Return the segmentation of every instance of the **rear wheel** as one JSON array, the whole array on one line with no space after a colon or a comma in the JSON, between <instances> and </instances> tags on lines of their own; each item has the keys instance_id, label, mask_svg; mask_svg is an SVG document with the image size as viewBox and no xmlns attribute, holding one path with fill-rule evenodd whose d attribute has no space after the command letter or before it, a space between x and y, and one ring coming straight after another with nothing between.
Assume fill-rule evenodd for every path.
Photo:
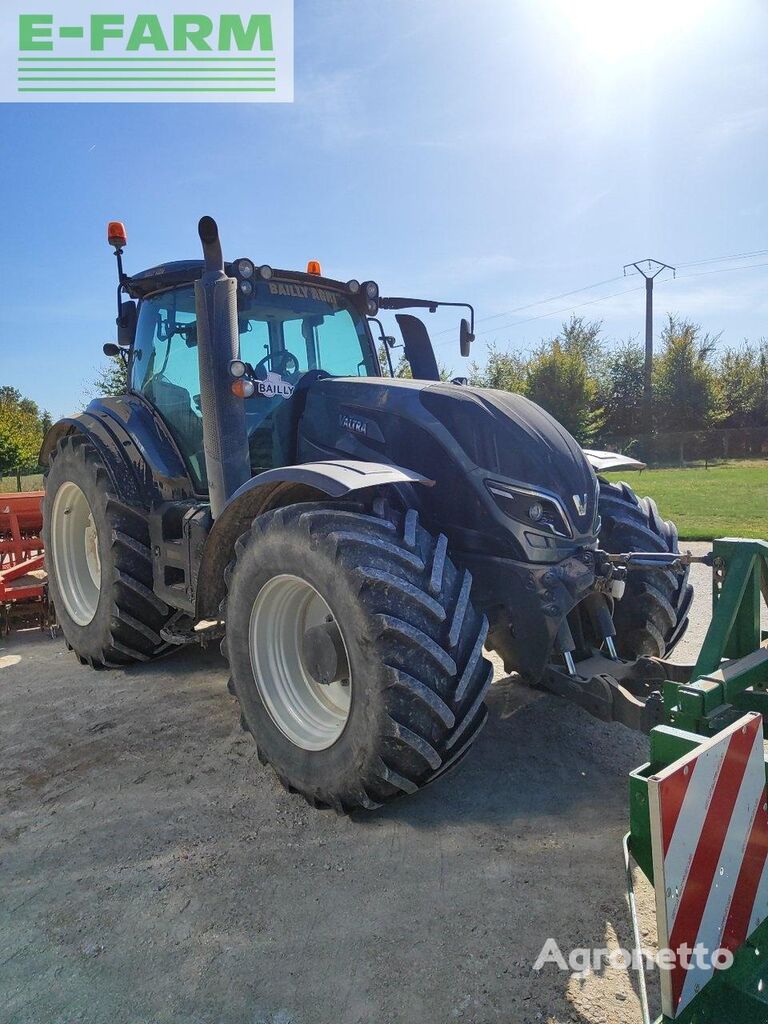
<instances>
[{"instance_id":1,"label":"rear wheel","mask_svg":"<svg viewBox=\"0 0 768 1024\"><path fill-rule=\"evenodd\" d=\"M688 582L688 568L676 572L671 569L628 571L625 593L613 608L617 651L623 658L632 659L642 656L664 657L671 652L686 630L693 589ZM674 552L679 551L677 530L674 524L662 519L652 498L639 498L626 483L613 484L600 479L599 511L602 523L599 538L599 547L611 553L625 553L633 551Z\"/></svg>"},{"instance_id":2,"label":"rear wheel","mask_svg":"<svg viewBox=\"0 0 768 1024\"><path fill-rule=\"evenodd\" d=\"M487 716L483 700L492 679L492 667L482 654L488 624L470 602L470 573L461 573L447 557L445 536L434 538L419 526L416 511L386 518L371 515L356 507L303 504L260 515L236 546L236 558L228 571L224 652L230 664L232 687L241 704L243 725L253 733L262 762L271 764L283 784L317 806L330 806L340 812L376 807L404 793L413 793L460 761L478 735Z\"/></svg>"},{"instance_id":3,"label":"rear wheel","mask_svg":"<svg viewBox=\"0 0 768 1024\"><path fill-rule=\"evenodd\" d=\"M81 661L95 668L116 667L149 659L167 648L159 634L172 612L152 591L153 579L146 510L120 502L110 486L107 472L96 449L82 434L64 436L54 451L46 477L43 510L43 532L50 593L65 639Z\"/></svg>"}]
</instances>

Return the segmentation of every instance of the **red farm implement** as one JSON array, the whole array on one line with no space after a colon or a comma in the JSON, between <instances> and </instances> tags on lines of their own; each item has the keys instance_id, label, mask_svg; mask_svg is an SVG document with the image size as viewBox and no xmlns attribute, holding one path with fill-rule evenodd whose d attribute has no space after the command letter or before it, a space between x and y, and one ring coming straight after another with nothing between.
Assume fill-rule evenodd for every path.
<instances>
[{"instance_id":1,"label":"red farm implement","mask_svg":"<svg viewBox=\"0 0 768 1024\"><path fill-rule=\"evenodd\" d=\"M47 594L47 583L43 572L42 507L43 491L24 493L0 494L0 636L9 635L13 621L25 625L39 624L42 629L51 627L54 621Z\"/></svg>"}]
</instances>

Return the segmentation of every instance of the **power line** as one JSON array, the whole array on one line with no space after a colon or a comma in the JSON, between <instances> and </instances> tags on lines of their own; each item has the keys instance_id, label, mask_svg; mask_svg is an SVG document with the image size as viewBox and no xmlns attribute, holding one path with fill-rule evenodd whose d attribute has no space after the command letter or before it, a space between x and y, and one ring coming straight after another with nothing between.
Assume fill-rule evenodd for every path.
<instances>
[{"instance_id":1,"label":"power line","mask_svg":"<svg viewBox=\"0 0 768 1024\"><path fill-rule=\"evenodd\" d=\"M571 306L548 312L488 329L484 331L476 332L476 336L482 336L498 331L510 329L517 326L538 320L551 318L567 312L604 301L634 291L640 290L643 286L639 286L619 291ZM443 346L452 343L449 341L439 342L437 346Z\"/></svg>"},{"instance_id":2,"label":"power line","mask_svg":"<svg viewBox=\"0 0 768 1024\"><path fill-rule=\"evenodd\" d=\"M483 336L498 331L506 330L542 319L550 318L610 299L640 289L630 288L570 306L547 312L477 332L475 336ZM477 323L483 323L555 301L562 298L621 280L621 275L539 300L499 313L478 319ZM768 249L679 263L675 265L682 268L690 267L736 259L753 258L768 254ZM757 264L749 264L736 267L723 267L707 271L678 275L678 279L689 279L721 273L755 269L768 266L768 262ZM451 328L434 333L433 337L455 332ZM443 346L451 342L439 342L436 347Z\"/></svg>"},{"instance_id":3,"label":"power line","mask_svg":"<svg viewBox=\"0 0 768 1024\"><path fill-rule=\"evenodd\" d=\"M691 274L678 275L678 279L688 279L715 274L745 270L750 270L768 266L768 262L757 264L752 264L735 267L730 267L720 268L716 270L699 272Z\"/></svg>"},{"instance_id":4,"label":"power line","mask_svg":"<svg viewBox=\"0 0 768 1024\"><path fill-rule=\"evenodd\" d=\"M611 298L625 294L629 292L639 290L636 286L616 292L561 309L544 313L495 328L491 328L479 333L484 334L488 334L498 329L505 329L538 320L550 318L575 309L605 301Z\"/></svg>"},{"instance_id":5,"label":"power line","mask_svg":"<svg viewBox=\"0 0 768 1024\"><path fill-rule=\"evenodd\" d=\"M622 275L597 282L525 304L519 307L477 319L477 323L481 323L513 314L566 297L609 284L622 279ZM688 267L717 262L724 262L731 259L742 259L751 258L768 254L768 249L692 261L679 263L677 267ZM436 332L435 337L452 332L452 328ZM708 273L719 273L723 270L716 270ZM686 278L699 275L681 275ZM726 269L742 269L740 268L722 268ZM524 320L519 323L529 322L528 320ZM556 311L551 315L557 315ZM614 296L605 296L609 298Z\"/></svg>"},{"instance_id":6,"label":"power line","mask_svg":"<svg viewBox=\"0 0 768 1024\"><path fill-rule=\"evenodd\" d=\"M495 319L510 315L569 296L614 282L622 279L622 275L565 292L499 313L477 319L478 323L486 322ZM452 328L435 333L434 337L443 334L452 333Z\"/></svg>"},{"instance_id":7,"label":"power line","mask_svg":"<svg viewBox=\"0 0 768 1024\"><path fill-rule=\"evenodd\" d=\"M481 318L478 322L485 322L519 312L585 291L611 283L621 279L621 275L608 279L552 296L548 298L529 303L525 305L500 313Z\"/></svg>"},{"instance_id":8,"label":"power line","mask_svg":"<svg viewBox=\"0 0 768 1024\"><path fill-rule=\"evenodd\" d=\"M724 262L733 259L743 259L761 256L768 255L768 249L754 251L704 259L693 261L679 263L675 265L681 268L719 262Z\"/></svg>"}]
</instances>

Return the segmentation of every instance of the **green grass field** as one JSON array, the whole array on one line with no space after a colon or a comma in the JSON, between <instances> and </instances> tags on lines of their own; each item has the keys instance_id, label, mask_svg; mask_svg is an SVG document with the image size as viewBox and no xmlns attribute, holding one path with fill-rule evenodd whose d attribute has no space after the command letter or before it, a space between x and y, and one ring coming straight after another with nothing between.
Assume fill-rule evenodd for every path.
<instances>
[{"instance_id":1,"label":"green grass field","mask_svg":"<svg viewBox=\"0 0 768 1024\"><path fill-rule=\"evenodd\" d=\"M43 487L43 474L34 474L36 475L22 476L21 481L22 487L22 491L30 491L41 490ZM0 478L0 493L17 492L17 483L15 475L11 475Z\"/></svg>"},{"instance_id":2,"label":"green grass field","mask_svg":"<svg viewBox=\"0 0 768 1024\"><path fill-rule=\"evenodd\" d=\"M613 481L625 479L642 496L649 495L656 500L663 518L673 520L677 525L681 539L697 539L708 540L721 536L739 536L768 540L768 461L734 461L714 465L707 469L701 466L682 469L649 469L641 473L627 472L606 475ZM42 489L42 475L22 477L22 487L25 491ZM0 492L16 491L16 478L10 476L0 480Z\"/></svg>"},{"instance_id":3,"label":"green grass field","mask_svg":"<svg viewBox=\"0 0 768 1024\"><path fill-rule=\"evenodd\" d=\"M612 481L625 480L641 496L649 495L655 500L663 518L673 520L678 527L680 538L708 540L724 536L768 539L768 461L731 461L704 468L700 466L688 468L650 469L640 473L628 472L605 475Z\"/></svg>"}]
</instances>

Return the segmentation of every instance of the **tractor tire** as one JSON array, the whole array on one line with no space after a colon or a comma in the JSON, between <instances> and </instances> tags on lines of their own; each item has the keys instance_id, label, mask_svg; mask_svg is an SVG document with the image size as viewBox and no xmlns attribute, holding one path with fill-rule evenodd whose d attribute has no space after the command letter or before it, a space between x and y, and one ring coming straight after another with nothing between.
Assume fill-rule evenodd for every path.
<instances>
[{"instance_id":1,"label":"tractor tire","mask_svg":"<svg viewBox=\"0 0 768 1024\"><path fill-rule=\"evenodd\" d=\"M75 433L59 440L45 476L45 495L43 503L43 534L50 595L67 645L81 661L95 669L121 667L137 661L146 661L168 649L159 634L173 611L154 594L147 510L123 503L114 493L105 467L95 447L83 436Z\"/></svg>"},{"instance_id":2,"label":"tractor tire","mask_svg":"<svg viewBox=\"0 0 768 1024\"><path fill-rule=\"evenodd\" d=\"M693 592L688 580L689 570L676 571L669 569L628 571L624 596L614 604L615 643L620 656L631 660L641 656L664 657L670 653L685 633ZM600 478L599 513L601 517L599 546L610 553L625 553L633 551L674 552L679 551L677 530L673 523L662 520L654 501L647 497L640 500L627 483L612 484Z\"/></svg>"},{"instance_id":3,"label":"tractor tire","mask_svg":"<svg viewBox=\"0 0 768 1024\"><path fill-rule=\"evenodd\" d=\"M255 518L250 531L239 539L226 578L228 592L222 612L227 627L222 649L231 669L230 688L240 701L242 726L253 734L261 763L271 765L281 783L316 807L331 807L339 813L376 808L405 793L412 794L460 762L479 734L488 714L483 702L494 672L482 653L489 626L470 601L471 575L459 571L448 558L446 537L433 537L419 525L416 510L384 517L367 513L359 506L306 503L272 511ZM307 640L320 633L330 662L324 676L317 667Z\"/></svg>"}]
</instances>

